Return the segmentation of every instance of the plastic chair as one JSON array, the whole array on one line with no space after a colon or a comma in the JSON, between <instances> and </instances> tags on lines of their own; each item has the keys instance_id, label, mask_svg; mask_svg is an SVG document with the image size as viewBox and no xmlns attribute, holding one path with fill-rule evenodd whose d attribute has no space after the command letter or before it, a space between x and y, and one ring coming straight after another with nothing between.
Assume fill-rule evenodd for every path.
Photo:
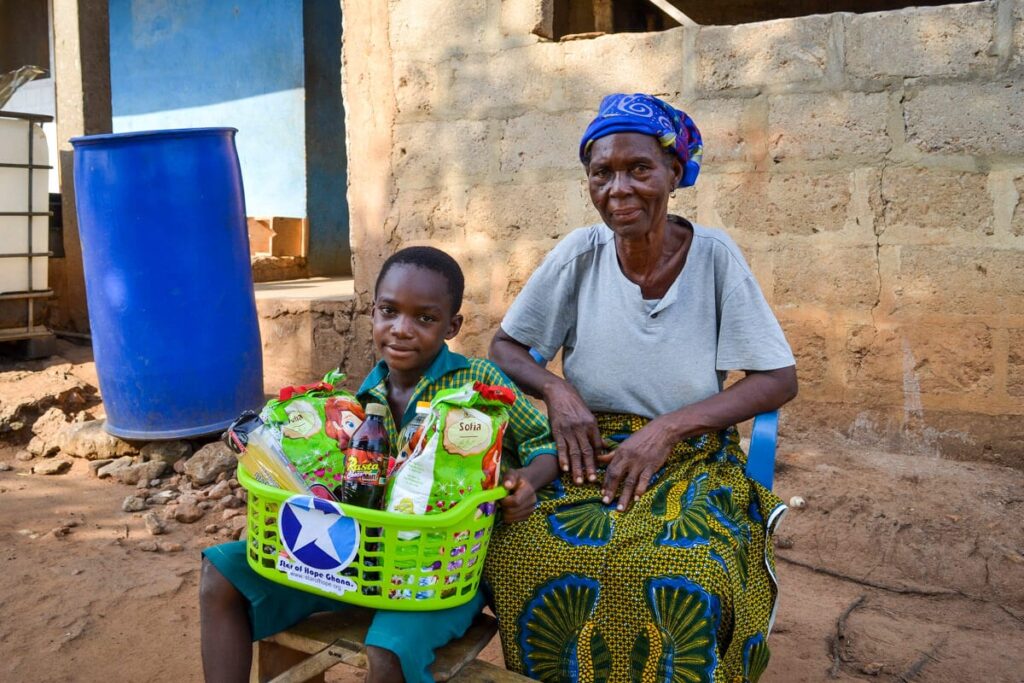
<instances>
[{"instance_id":1,"label":"plastic chair","mask_svg":"<svg viewBox=\"0 0 1024 683\"><path fill-rule=\"evenodd\" d=\"M746 470L747 476L761 484L768 489L772 489L774 475L778 425L778 410L761 413L755 416L751 433Z\"/></svg>"},{"instance_id":2,"label":"plastic chair","mask_svg":"<svg viewBox=\"0 0 1024 683\"><path fill-rule=\"evenodd\" d=\"M746 470L746 475L769 489L772 489L774 474L778 426L778 410L761 413L755 416L751 433ZM541 366L546 366L547 360L532 347L529 351L532 358Z\"/></svg>"}]
</instances>

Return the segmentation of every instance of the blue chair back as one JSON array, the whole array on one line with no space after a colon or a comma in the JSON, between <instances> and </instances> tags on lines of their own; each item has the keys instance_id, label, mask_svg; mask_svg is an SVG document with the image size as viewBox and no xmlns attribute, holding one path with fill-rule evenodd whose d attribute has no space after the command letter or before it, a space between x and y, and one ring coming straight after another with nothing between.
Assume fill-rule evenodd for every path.
<instances>
[{"instance_id":1,"label":"blue chair back","mask_svg":"<svg viewBox=\"0 0 1024 683\"><path fill-rule=\"evenodd\" d=\"M758 414L754 419L748 452L748 460L746 470L747 476L760 483L766 488L772 489L774 475L778 425L778 410Z\"/></svg>"}]
</instances>

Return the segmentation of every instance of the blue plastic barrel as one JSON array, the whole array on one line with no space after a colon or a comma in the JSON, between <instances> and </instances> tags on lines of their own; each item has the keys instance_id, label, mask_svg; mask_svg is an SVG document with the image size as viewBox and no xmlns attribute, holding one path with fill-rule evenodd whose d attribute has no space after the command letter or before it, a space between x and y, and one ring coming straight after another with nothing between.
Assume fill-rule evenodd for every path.
<instances>
[{"instance_id":1,"label":"blue plastic barrel","mask_svg":"<svg viewBox=\"0 0 1024 683\"><path fill-rule=\"evenodd\" d=\"M76 201L94 355L107 417L106 430L127 439L168 439L209 434L222 430L242 411L262 404L262 358L251 271L242 180L232 128L204 128L86 136L73 139Z\"/></svg>"}]
</instances>

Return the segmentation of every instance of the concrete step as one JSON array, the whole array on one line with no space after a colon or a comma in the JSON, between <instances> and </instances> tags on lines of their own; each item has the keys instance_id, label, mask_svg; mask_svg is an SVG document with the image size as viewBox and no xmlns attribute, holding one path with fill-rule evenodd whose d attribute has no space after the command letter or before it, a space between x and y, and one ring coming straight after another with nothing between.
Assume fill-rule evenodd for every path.
<instances>
[{"instance_id":1,"label":"concrete step","mask_svg":"<svg viewBox=\"0 0 1024 683\"><path fill-rule=\"evenodd\" d=\"M368 317L361 321L355 321L356 302L352 278L310 278L306 279L259 283L255 284L255 295L263 352L265 393L274 394L283 386L309 383L318 379L326 372L340 364L350 377L350 384L357 385L370 367L370 330Z\"/></svg>"}]
</instances>

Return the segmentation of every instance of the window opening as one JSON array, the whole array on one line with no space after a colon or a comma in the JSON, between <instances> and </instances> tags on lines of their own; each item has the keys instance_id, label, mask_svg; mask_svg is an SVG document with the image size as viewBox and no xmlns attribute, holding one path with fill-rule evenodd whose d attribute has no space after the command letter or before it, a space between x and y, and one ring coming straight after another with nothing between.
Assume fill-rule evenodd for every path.
<instances>
[{"instance_id":1,"label":"window opening","mask_svg":"<svg viewBox=\"0 0 1024 683\"><path fill-rule=\"evenodd\" d=\"M938 0L793 0L783 3L766 0L721 0L712 3L696 0L553 0L553 38L557 40L592 37L606 33L659 31L677 27L691 21L699 25L730 25L837 12L869 13L921 6L938 6L955 3Z\"/></svg>"},{"instance_id":2,"label":"window opening","mask_svg":"<svg viewBox=\"0 0 1024 683\"><path fill-rule=\"evenodd\" d=\"M47 0L0 0L0 75L26 65L37 66L45 71L39 78L50 78L50 73L49 8Z\"/></svg>"}]
</instances>

